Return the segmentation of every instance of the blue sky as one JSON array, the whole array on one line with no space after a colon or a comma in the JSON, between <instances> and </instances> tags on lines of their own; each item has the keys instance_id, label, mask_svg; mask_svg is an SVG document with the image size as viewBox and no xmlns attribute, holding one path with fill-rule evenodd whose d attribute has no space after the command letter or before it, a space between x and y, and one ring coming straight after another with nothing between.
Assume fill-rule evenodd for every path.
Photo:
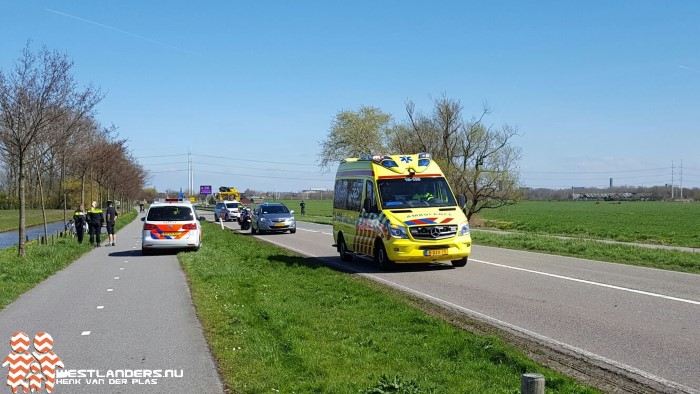
<instances>
[{"instance_id":1,"label":"blue sky","mask_svg":"<svg viewBox=\"0 0 700 394\"><path fill-rule=\"evenodd\" d=\"M412 100L423 113L431 110L432 100L443 95L461 101L466 117L477 116L486 101L494 111L487 121L497 127L506 124L517 126L521 135L512 142L522 148L521 177L524 186L560 188L575 186L606 187L612 177L615 185L649 186L683 182L684 187L700 187L700 11L700 2L691 1L374 1L335 2L331 1L122 1L118 2L21 0L0 2L0 68L8 71L29 39L34 50L43 46L63 52L75 61L74 75L81 86L91 82L107 93L98 107L98 119L105 127L114 124L134 155L152 174L149 184L161 190L187 188L187 153L191 150L195 184L279 191L332 187L333 171L322 173L317 165L320 141L324 139L337 111L376 105L399 121L405 120L405 101Z\"/></svg>"}]
</instances>

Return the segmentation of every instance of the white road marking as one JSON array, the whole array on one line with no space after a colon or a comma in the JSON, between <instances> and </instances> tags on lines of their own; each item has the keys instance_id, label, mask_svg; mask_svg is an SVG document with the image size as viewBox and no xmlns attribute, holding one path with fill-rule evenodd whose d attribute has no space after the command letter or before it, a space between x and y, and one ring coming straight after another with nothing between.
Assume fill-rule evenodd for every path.
<instances>
[{"instance_id":1,"label":"white road marking","mask_svg":"<svg viewBox=\"0 0 700 394\"><path fill-rule=\"evenodd\" d=\"M120 270L124 270L124 267L120 267Z\"/></svg>"},{"instance_id":2,"label":"white road marking","mask_svg":"<svg viewBox=\"0 0 700 394\"><path fill-rule=\"evenodd\" d=\"M318 233L326 235L333 235L332 233L324 232L325 231L314 230L299 228L300 227L296 228L301 231L304 231L312 233Z\"/></svg>"},{"instance_id":3,"label":"white road marking","mask_svg":"<svg viewBox=\"0 0 700 394\"><path fill-rule=\"evenodd\" d=\"M91 333L91 331L83 331L81 334L81 336L89 336Z\"/></svg>"},{"instance_id":4,"label":"white road marking","mask_svg":"<svg viewBox=\"0 0 700 394\"><path fill-rule=\"evenodd\" d=\"M107 289L107 292L112 292L113 290L114 289L111 288Z\"/></svg>"},{"instance_id":5,"label":"white road marking","mask_svg":"<svg viewBox=\"0 0 700 394\"><path fill-rule=\"evenodd\" d=\"M119 280L121 278L119 277L114 277L115 280Z\"/></svg>"},{"instance_id":6,"label":"white road marking","mask_svg":"<svg viewBox=\"0 0 700 394\"><path fill-rule=\"evenodd\" d=\"M675 387L690 393L694 392L690 388L622 363L548 337L478 312L430 295L414 289L395 283L372 274L362 272L359 268L355 268L347 265L338 263L336 259L325 258L272 241L268 238L266 241L296 252L304 256L315 258L328 263L332 266L337 266L365 277L371 278L376 281L415 295L428 300L432 300L439 304L458 310L469 316L489 322L494 325L508 328L540 340L569 350L575 353L581 354L595 360L610 364L622 369L668 386ZM497 264L470 259L470 261L475 261L490 264ZM509 268L514 267L503 266Z\"/></svg>"},{"instance_id":7,"label":"white road marking","mask_svg":"<svg viewBox=\"0 0 700 394\"><path fill-rule=\"evenodd\" d=\"M687 303L696 305L700 305L700 301L690 300L671 296L634 289L613 285L565 276L538 271L495 263L474 259L469 259L471 261L488 265L520 271L556 278L581 283L593 285L623 291L660 298L675 301Z\"/></svg>"},{"instance_id":8,"label":"white road marking","mask_svg":"<svg viewBox=\"0 0 700 394\"><path fill-rule=\"evenodd\" d=\"M415 295L428 300L432 300L439 304L458 310L467 315L488 322L497 326L505 327L512 330L517 331L544 342L552 344L601 362L606 363L665 385L673 387L689 393L694 393L693 389L683 385L652 374L642 370L605 357L548 337L523 328L492 317L484 314L461 306L442 299L379 277L371 274L363 273L359 270L352 269L359 275L369 277L379 282Z\"/></svg>"},{"instance_id":9,"label":"white road marking","mask_svg":"<svg viewBox=\"0 0 700 394\"><path fill-rule=\"evenodd\" d=\"M104 306L100 306L102 305L98 306L97 307L98 310L104 309Z\"/></svg>"}]
</instances>

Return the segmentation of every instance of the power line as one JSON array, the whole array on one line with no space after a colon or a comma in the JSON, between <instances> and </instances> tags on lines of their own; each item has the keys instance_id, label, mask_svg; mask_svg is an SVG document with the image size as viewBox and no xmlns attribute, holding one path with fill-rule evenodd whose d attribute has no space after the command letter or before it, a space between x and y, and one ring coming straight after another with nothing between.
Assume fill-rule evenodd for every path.
<instances>
[{"instance_id":1,"label":"power line","mask_svg":"<svg viewBox=\"0 0 700 394\"><path fill-rule=\"evenodd\" d=\"M237 156L236 157L226 156L222 156L208 155L193 153L189 154L185 153L183 154L155 155L147 156L140 156L135 159L141 159L162 158L167 157L190 156L196 156L210 158L214 158L228 160L239 160L243 161L264 163L273 164L298 165L303 166L313 166L318 167L318 164L313 163L285 162L266 160L254 159Z\"/></svg>"},{"instance_id":2,"label":"power line","mask_svg":"<svg viewBox=\"0 0 700 394\"><path fill-rule=\"evenodd\" d=\"M590 174L608 174L621 173L638 172L659 171L663 170L668 171L670 167L662 167L658 168L645 169L627 170L618 170L596 171L521 171L521 173L546 174L558 174L567 175Z\"/></svg>"},{"instance_id":3,"label":"power line","mask_svg":"<svg viewBox=\"0 0 700 394\"><path fill-rule=\"evenodd\" d=\"M268 176L266 175L248 174L244 174L227 172L223 172L200 170L196 170L196 172L227 175L246 177L262 178L273 179L298 180L313 181L317 181L332 182L333 179L307 178L287 177ZM178 172L185 172L190 171L186 168L183 169L167 170L151 172L151 174L165 173Z\"/></svg>"}]
</instances>

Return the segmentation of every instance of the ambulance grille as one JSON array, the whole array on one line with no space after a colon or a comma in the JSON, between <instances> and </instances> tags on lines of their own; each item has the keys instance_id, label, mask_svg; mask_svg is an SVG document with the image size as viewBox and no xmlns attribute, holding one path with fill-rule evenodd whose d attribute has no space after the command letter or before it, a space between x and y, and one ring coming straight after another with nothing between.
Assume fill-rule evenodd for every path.
<instances>
[{"instance_id":1,"label":"ambulance grille","mask_svg":"<svg viewBox=\"0 0 700 394\"><path fill-rule=\"evenodd\" d=\"M444 225L440 225L436 226L418 226L409 228L411 235L414 239L425 240L434 240L450 238L455 237L457 232L457 226L453 225L448 226Z\"/></svg>"}]
</instances>

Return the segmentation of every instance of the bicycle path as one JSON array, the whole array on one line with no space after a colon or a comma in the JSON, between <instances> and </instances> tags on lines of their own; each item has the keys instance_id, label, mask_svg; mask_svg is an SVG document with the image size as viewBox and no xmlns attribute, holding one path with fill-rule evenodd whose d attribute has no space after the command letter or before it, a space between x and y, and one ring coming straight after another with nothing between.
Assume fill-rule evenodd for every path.
<instances>
[{"instance_id":1,"label":"bicycle path","mask_svg":"<svg viewBox=\"0 0 700 394\"><path fill-rule=\"evenodd\" d=\"M10 339L14 332L21 331L27 333L31 341L38 332L48 332L53 338L53 350L66 367L58 377L53 393L185 393L190 392L223 393L224 389L194 309L185 276L174 253L145 257L141 255L141 222L138 218L117 232L116 246L95 248L67 267L24 294L0 312L0 361L11 352ZM7 368L2 368L2 381L7 377ZM103 246L107 239L103 236Z\"/></svg>"}]
</instances>

